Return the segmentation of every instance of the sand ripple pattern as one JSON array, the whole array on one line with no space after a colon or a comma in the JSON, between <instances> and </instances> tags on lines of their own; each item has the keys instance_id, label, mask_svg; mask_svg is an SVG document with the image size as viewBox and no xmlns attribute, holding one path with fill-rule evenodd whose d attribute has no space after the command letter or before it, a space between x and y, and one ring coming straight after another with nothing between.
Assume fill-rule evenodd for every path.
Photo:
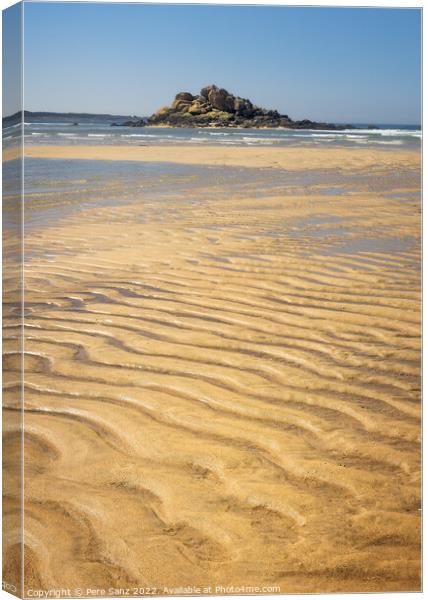
<instances>
[{"instance_id":1,"label":"sand ripple pattern","mask_svg":"<svg viewBox=\"0 0 428 600\"><path fill-rule=\"evenodd\" d=\"M420 410L419 200L416 186L401 189L391 173L381 172L389 192L373 192L367 185L328 194L318 185L265 199L262 193L229 196L225 188L199 202L189 191L155 206L147 202L83 210L48 228L30 231L27 242L25 356L25 564L26 588L99 588L155 587L159 590L186 586L278 586L282 592L419 590L420 584L419 488ZM16 372L20 362L13 343L16 325L6 316L5 362L8 372ZM5 390L6 413L18 411L16 383L12 377ZM15 448L20 436L11 427L6 436L6 448ZM10 498L11 511L16 510L16 499Z\"/></svg>"}]
</instances>

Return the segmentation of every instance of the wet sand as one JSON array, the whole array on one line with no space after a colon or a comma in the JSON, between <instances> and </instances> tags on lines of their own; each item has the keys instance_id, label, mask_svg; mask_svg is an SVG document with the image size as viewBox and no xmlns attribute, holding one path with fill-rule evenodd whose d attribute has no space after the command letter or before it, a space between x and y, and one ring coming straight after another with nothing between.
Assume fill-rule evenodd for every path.
<instances>
[{"instance_id":1,"label":"wet sand","mask_svg":"<svg viewBox=\"0 0 428 600\"><path fill-rule=\"evenodd\" d=\"M152 202L85 208L49 225L29 229L26 241L25 418L25 588L102 590L106 596L121 588L147 587L164 596L173 588L218 586L257 587L263 592L410 591L420 590L420 205L418 179L397 176L397 167L418 176L419 154L359 150L219 149L127 148L126 160L145 160L283 167L296 170L340 168L354 180L339 189L316 183L269 196L262 187L256 193L231 195L225 186L202 200L189 189ZM28 147L30 156L119 159L122 148ZM6 368L16 372L14 305L6 305ZM17 414L16 384L12 377L4 396L6 413ZM17 447L19 439L12 427L5 435L5 454ZM11 520L17 509L16 498L9 497ZM11 559L5 569L11 578L17 563ZM375 190L377 180L387 184L384 191Z\"/></svg>"}]
</instances>

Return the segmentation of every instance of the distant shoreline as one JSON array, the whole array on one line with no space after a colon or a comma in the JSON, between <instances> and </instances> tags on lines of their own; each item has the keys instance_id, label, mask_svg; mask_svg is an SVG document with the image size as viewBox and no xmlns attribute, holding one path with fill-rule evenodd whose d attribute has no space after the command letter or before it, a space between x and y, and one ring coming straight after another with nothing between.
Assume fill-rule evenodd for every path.
<instances>
[{"instance_id":1,"label":"distant shoreline","mask_svg":"<svg viewBox=\"0 0 428 600\"><path fill-rule=\"evenodd\" d=\"M147 117L134 115L103 113L90 113L35 111L30 111L24 110L23 115L25 121L25 117L35 118L39 117L44 118L51 117L61 122L60 118L71 121L77 119L100 118L111 119L113 123L116 120L141 120L149 118ZM407 123L379 123L375 121L373 123L376 127L383 128L405 128L422 129L421 124ZM7 127L19 122L21 120L22 110L2 118L3 127ZM278 130L300 131L302 129L287 127L258 127L258 129L275 131ZM152 124L144 126L147 128L166 128L179 129L182 127L171 125ZM352 126L358 128L367 128L369 124L350 122ZM338 126L345 126L346 122L333 122L332 124Z\"/></svg>"}]
</instances>

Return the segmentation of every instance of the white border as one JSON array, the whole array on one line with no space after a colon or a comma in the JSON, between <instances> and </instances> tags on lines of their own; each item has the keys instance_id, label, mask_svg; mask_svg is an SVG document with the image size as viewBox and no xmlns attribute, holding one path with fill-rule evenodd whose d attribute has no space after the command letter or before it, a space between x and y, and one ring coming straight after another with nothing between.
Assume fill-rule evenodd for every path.
<instances>
[{"instance_id":1,"label":"white border","mask_svg":"<svg viewBox=\"0 0 428 600\"><path fill-rule=\"evenodd\" d=\"M167 0L169 1L149 2L144 2L147 4L176 4L249 5L286 6L310 6L315 7L320 6L353 8L351 7L396 8L423 8L423 2L414 2L410 0L390 0L387 2L380 0L371 0L369 3L363 0L343 1L340 3L329 2L328 0L320 0L316 3L308 1L291 2L289 3L279 0L271 0L268 2L261 0L234 0L233 2L229 0L206 0L202 2L199 0ZM242 600L248 600L248 598L254 598L266 600L273 600L285 598L291 600L297 600L303 596L310 596L312 595L281 594L277 595L237 596L212 596L208 598L217 598L220 600L229 600L232 598ZM411 600L415 595L420 596L424 592L402 593L396 593L388 592L386 593L376 593L376 599L385 600L389 600L395 597L404 600ZM352 596L352 600L364 599L368 594L357 593L349 594L336 593L338 594L316 594L315 596L320 599L333 597L333 599L344 600ZM103 3L142 4L142 2L130 2L127 0L103 0ZM17 3L12 0L0 0L0 7L3 10ZM12 596L6 592L0 590L0 600L11 600ZM24 64L22 64L22 106L24 109ZM424 65L427 64L425 53L425 46L423 43L422 62L423 66L422 75L424 75ZM64 2L71 3L77 0L41 0L44 2ZM24 234L24 203L22 197L22 233ZM423 580L428 572L425 563L423 566ZM425 499L428 484L425 484L424 478L423 493ZM24 256L24 235L22 237L22 256ZM22 162L22 174L24 174L24 159ZM188 600L189 596L183 597L174 597ZM24 46L24 33L22 36L22 46ZM422 19L422 41L423 39L423 17ZM425 102L423 97L423 112L425 107ZM22 47L22 56L24 57L24 47ZM424 413L423 424L425 427L425 415ZM24 21L24 9L21 14ZM425 356L422 364L425 368ZM24 294L22 294L22 302L24 302ZM24 271L22 267L22 278L24 275ZM425 282L425 272L422 280ZM425 333L425 323L422 331ZM1 93L0 95L0 109L1 107ZM423 235L423 242L425 242L425 235ZM422 532L425 534L425 525ZM425 148L425 144L423 140L423 149ZM423 165L425 168L425 162L423 159ZM0 57L1 55L1 44L0 46ZM1 183L1 173L0 175L0 185ZM0 224L1 222L1 212L0 214ZM0 283L0 293L1 291L1 281ZM34 0L25 0L25 2L30 1ZM24 177L23 184L22 188L24 188ZM21 190L23 195L24 189ZM425 542L423 545L425 550Z\"/></svg>"}]
</instances>

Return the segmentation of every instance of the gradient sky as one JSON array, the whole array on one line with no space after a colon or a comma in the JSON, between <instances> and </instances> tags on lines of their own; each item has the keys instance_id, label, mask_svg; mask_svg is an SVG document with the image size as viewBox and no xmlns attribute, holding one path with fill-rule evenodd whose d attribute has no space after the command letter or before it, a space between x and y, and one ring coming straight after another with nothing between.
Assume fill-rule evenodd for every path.
<instances>
[{"instance_id":1,"label":"gradient sky","mask_svg":"<svg viewBox=\"0 0 428 600\"><path fill-rule=\"evenodd\" d=\"M202 86L214 83L263 107L277 109L291 117L357 123L420 123L421 13L419 9L277 7L261 6L158 5L46 3L26 2L24 9L25 31L25 109L32 110L89 112L147 115L171 101L178 91L198 92Z\"/></svg>"}]
</instances>

